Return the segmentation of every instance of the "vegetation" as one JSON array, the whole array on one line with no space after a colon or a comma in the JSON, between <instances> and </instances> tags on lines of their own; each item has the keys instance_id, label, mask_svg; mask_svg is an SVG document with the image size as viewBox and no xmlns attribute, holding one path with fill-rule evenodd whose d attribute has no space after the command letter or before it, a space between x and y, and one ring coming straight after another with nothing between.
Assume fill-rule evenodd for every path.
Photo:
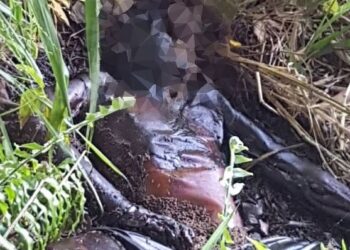
<instances>
[{"instance_id":1,"label":"vegetation","mask_svg":"<svg viewBox=\"0 0 350 250\"><path fill-rule=\"evenodd\" d=\"M91 113L86 115L86 120L78 124L73 124L70 109L67 90L69 76L67 68L63 58L56 28L53 21L46 0L40 1L33 0L27 1L9 0L6 4L0 1L0 37L3 43L2 63L11 68L16 75L11 77L5 70L0 70L0 74L14 89L20 97L20 102L19 106L2 114L2 117L16 111L22 128L31 116L37 116L43 121L49 134L46 144L29 143L22 145L16 145L12 150L12 143L8 137L4 122L0 119L2 141L0 148L0 242L2 249L45 249L48 243L58 239L63 232L69 234L75 231L83 216L85 199L84 195L83 176L79 163L86 153L85 151L78 157L71 151L68 138L71 134L78 134L99 157L117 173L122 174L79 130L86 126L91 127L95 121L121 109L132 106L134 102L133 98L119 98L113 101L110 107L101 107L96 113L97 87L91 87ZM40 50L39 43L43 46L50 64L55 80L55 94L52 103L45 93L45 79L36 61ZM87 33L89 51L97 51L99 35L93 27L98 27L96 1L87 1L88 14L95 13L94 16L89 15L87 30L93 30ZM97 54L89 53L91 77L93 81L93 86L98 86L99 59ZM69 157L57 165L53 163L52 155L57 147Z\"/></svg>"},{"instance_id":2,"label":"vegetation","mask_svg":"<svg viewBox=\"0 0 350 250\"><path fill-rule=\"evenodd\" d=\"M240 168L234 166L252 161L251 159L244 156L242 152L248 149L238 137L232 137L229 142L230 152L230 164L226 168L221 183L226 188L225 204L223 213L219 215L222 221L221 223L203 247L202 250L207 250L214 249L214 248L220 240L220 250L226 250L228 245L236 243L232 239L230 234L230 230L233 226L231 222L234 215L237 212L232 206L230 199L234 196L240 193L243 188L244 184L239 182L233 184L233 179L241 179L248 176L251 176L252 174Z\"/></svg>"},{"instance_id":3,"label":"vegetation","mask_svg":"<svg viewBox=\"0 0 350 250\"><path fill-rule=\"evenodd\" d=\"M248 6L252 1L243 1L248 4L237 13L242 17L235 22L245 23L245 29L253 32L254 38L241 36L238 41L233 40L231 44L237 46L235 50L240 49L240 53L227 55L231 60L241 63L257 82L260 102L269 109L285 118L303 139L317 148L327 170L346 183L350 183L348 176L349 170L349 120L349 97L350 90L346 79L350 64L349 58L349 15L350 2L337 0L293 1L265 1L254 7Z\"/></svg>"},{"instance_id":4,"label":"vegetation","mask_svg":"<svg viewBox=\"0 0 350 250\"><path fill-rule=\"evenodd\" d=\"M67 23L67 19L59 6L69 1L63 0L27 0L8 0L0 2L0 40L1 61L4 66L0 71L0 77L5 80L19 97L19 104L0 115L1 143L0 148L0 245L5 249L45 249L48 243L58 239L62 233L70 234L75 231L84 214L84 190L83 181L86 177L81 170L80 161L87 151L78 156L71 151L69 137L74 135L86 142L87 148L95 153L118 174L126 178L119 170L91 141L94 122L118 110L132 106L134 98L115 99L111 106L97 108L99 61L99 40L98 5L96 0L86 0L86 36L91 86L89 114L80 124L73 124L69 103L67 89L69 74L63 57L55 23L50 13L49 4L55 6L55 14ZM205 1L215 6L230 20L238 15L244 17L252 27L256 45L247 40L232 40L231 44L244 53L225 56L241 64L255 77L260 90L261 102L271 110L286 118L295 129L304 139L318 148L328 170L349 184L349 133L350 116L349 99L350 87L346 81L350 67L349 41L350 21L350 1L333 0L293 1L267 1L250 9L254 0L236 1L221 0L215 1ZM227 191L224 210L220 217L222 222L202 249L207 250L217 247L224 250L234 243L229 233L231 220L235 212L229 201L230 197L239 193L243 187L242 183L232 184L233 180L243 178L251 174L235 166L250 160L241 153L247 149L237 137L230 139L231 160L225 171L222 183ZM7 133L2 117L15 112L22 128L31 116L37 116L45 124L48 134L45 144L31 143L14 146ZM55 81L55 91L53 101L45 94L46 78L37 63L38 55L45 51ZM53 162L54 152L57 148L65 152L67 159L57 164ZM339 69L332 65L331 56L336 56L344 67ZM257 249L265 249L261 243L249 239ZM87 132L84 136L80 130L87 126ZM308 130L303 124L306 119ZM343 241L342 248L347 249Z\"/></svg>"}]
</instances>

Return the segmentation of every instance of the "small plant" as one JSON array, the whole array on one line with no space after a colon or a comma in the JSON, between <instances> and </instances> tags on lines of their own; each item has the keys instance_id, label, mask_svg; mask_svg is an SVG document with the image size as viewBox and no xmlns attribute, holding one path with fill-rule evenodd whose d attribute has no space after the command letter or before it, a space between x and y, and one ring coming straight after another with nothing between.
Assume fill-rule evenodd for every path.
<instances>
[{"instance_id":1,"label":"small plant","mask_svg":"<svg viewBox=\"0 0 350 250\"><path fill-rule=\"evenodd\" d=\"M0 75L18 91L20 102L18 108L6 111L7 114L18 111L20 126L24 125L30 116L37 116L45 123L49 136L45 144L41 145L34 143L13 146L0 115L0 126L2 138L0 146L0 249L18 249L24 250L39 249L45 249L48 243L58 239L62 233L72 233L76 228L82 217L85 202L82 178L87 178L81 170L80 165L81 160L87 152L82 153L78 158L72 151L68 138L73 135L79 135L93 152L114 171L126 178L112 162L97 148L79 130L84 127L92 128L94 122L118 110L132 106L136 100L132 97L115 99L109 107L102 107L96 112L96 103L98 84L96 79L99 69L98 30L92 28L88 34L93 35L89 40L89 60L94 82L91 91L91 96L94 100L90 107L91 111L81 123L74 124L71 117L67 90L68 86L68 71L63 58L56 30L48 6L47 0L31 0L27 1L9 0L6 4L0 1L0 37L2 45L6 49L5 58L0 58L15 69L14 76L0 69ZM45 85L44 79L36 62L39 46L39 38L46 54L55 78L55 94L53 102L49 100L44 91ZM58 146L67 158L59 164L54 164L52 160L53 150ZM96 15L96 0L88 0L89 6ZM97 16L90 17L92 26L98 24ZM38 161L37 156L47 156L47 161Z\"/></svg>"},{"instance_id":2,"label":"small plant","mask_svg":"<svg viewBox=\"0 0 350 250\"><path fill-rule=\"evenodd\" d=\"M45 153L55 145L52 140L44 145L33 143L26 144L19 146L17 145L10 155L1 146L0 151L0 233L1 237L0 241L1 249L45 249L48 242L58 239L62 232L71 233L75 230L82 217L85 200L83 187L80 179L81 173L77 167L79 162L74 163L69 160L64 161L58 165L53 165L47 162L35 160L35 156ZM3 143L0 145L6 145L3 137Z\"/></svg>"},{"instance_id":3,"label":"small plant","mask_svg":"<svg viewBox=\"0 0 350 250\"><path fill-rule=\"evenodd\" d=\"M251 161L251 159L244 156L241 152L248 150L248 149L238 137L232 137L229 142L230 150L230 164L225 168L224 175L221 181L222 185L226 188L225 204L223 213L219 215L222 221L221 223L203 247L202 250L211 250L217 245L219 241L220 250L226 250L228 245L234 243L230 235L229 229L232 228L231 222L232 218L236 211L232 208L230 200L232 197L240 193L244 186L244 184L239 182L233 184L233 179L240 179L248 176L252 176L253 174L244 170L240 168L236 168L235 165L246 163Z\"/></svg>"}]
</instances>

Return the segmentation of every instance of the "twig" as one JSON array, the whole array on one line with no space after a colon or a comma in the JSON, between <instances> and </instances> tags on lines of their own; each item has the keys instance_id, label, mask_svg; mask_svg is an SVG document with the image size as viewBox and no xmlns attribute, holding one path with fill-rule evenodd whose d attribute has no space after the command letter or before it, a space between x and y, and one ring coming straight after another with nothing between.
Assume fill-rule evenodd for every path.
<instances>
[{"instance_id":1,"label":"twig","mask_svg":"<svg viewBox=\"0 0 350 250\"><path fill-rule=\"evenodd\" d=\"M257 164L267 159L268 158L273 156L284 151L297 148L302 146L306 144L303 143L298 143L293 145L281 148L268 152L260 156L256 159L251 162L248 166L243 169L248 170L249 170L255 166Z\"/></svg>"}]
</instances>

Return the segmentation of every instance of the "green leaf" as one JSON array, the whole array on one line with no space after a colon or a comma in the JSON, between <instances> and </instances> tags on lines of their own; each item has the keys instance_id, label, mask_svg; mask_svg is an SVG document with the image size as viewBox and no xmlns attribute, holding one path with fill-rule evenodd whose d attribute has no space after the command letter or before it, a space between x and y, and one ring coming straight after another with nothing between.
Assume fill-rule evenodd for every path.
<instances>
[{"instance_id":1,"label":"green leaf","mask_svg":"<svg viewBox=\"0 0 350 250\"><path fill-rule=\"evenodd\" d=\"M28 65L22 64L17 64L16 67L19 70L23 72L36 82L38 84L39 88L44 89L45 87L45 85L42 76L38 74L36 70L32 67Z\"/></svg>"},{"instance_id":2,"label":"green leaf","mask_svg":"<svg viewBox=\"0 0 350 250\"><path fill-rule=\"evenodd\" d=\"M44 147L41 145L37 143L33 142L32 143L28 143L20 145L19 144L19 148L22 148L32 150L42 150Z\"/></svg>"},{"instance_id":3,"label":"green leaf","mask_svg":"<svg viewBox=\"0 0 350 250\"><path fill-rule=\"evenodd\" d=\"M29 118L31 115L41 112L47 115L48 111L46 105L41 101L47 98L46 95L42 89L38 88L33 88L35 89L28 89L24 92L22 94L20 100L19 116L20 126L22 128Z\"/></svg>"},{"instance_id":4,"label":"green leaf","mask_svg":"<svg viewBox=\"0 0 350 250\"><path fill-rule=\"evenodd\" d=\"M333 14L333 15L338 13L340 11L340 7L338 1L336 0L326 0L323 4L323 10L328 14Z\"/></svg>"},{"instance_id":5,"label":"green leaf","mask_svg":"<svg viewBox=\"0 0 350 250\"><path fill-rule=\"evenodd\" d=\"M327 250L327 249L323 243L321 243L320 246L320 250ZM343 250L343 249L342 248L342 250Z\"/></svg>"},{"instance_id":6,"label":"green leaf","mask_svg":"<svg viewBox=\"0 0 350 250\"><path fill-rule=\"evenodd\" d=\"M121 176L127 181L129 180L126 177L104 154L92 143L84 136L78 131L77 132L82 138L88 146L104 163L108 166L117 174Z\"/></svg>"},{"instance_id":7,"label":"green leaf","mask_svg":"<svg viewBox=\"0 0 350 250\"><path fill-rule=\"evenodd\" d=\"M341 249L343 250L347 250L348 248L347 247L344 239L342 239L341 244Z\"/></svg>"},{"instance_id":8,"label":"green leaf","mask_svg":"<svg viewBox=\"0 0 350 250\"><path fill-rule=\"evenodd\" d=\"M133 107L135 105L136 101L137 100L133 97L131 96L127 96L122 98L117 98L116 101L120 100L123 101L123 107L126 108Z\"/></svg>"},{"instance_id":9,"label":"green leaf","mask_svg":"<svg viewBox=\"0 0 350 250\"><path fill-rule=\"evenodd\" d=\"M240 168L233 168L232 172L233 176L233 178L242 178L250 176L253 176L253 173L252 173Z\"/></svg>"},{"instance_id":10,"label":"green leaf","mask_svg":"<svg viewBox=\"0 0 350 250\"><path fill-rule=\"evenodd\" d=\"M333 23L337 21L343 15L347 13L350 9L350 2L347 2L340 6L340 7L338 12L333 15L329 20L327 16L326 15L323 19L317 29L308 43L305 48L305 54L310 56L310 52L312 46L313 48L316 41L317 42L321 38L325 31L331 27ZM327 36L326 38L323 39L327 39ZM347 28L346 26L345 29ZM336 33L338 32L333 32Z\"/></svg>"},{"instance_id":11,"label":"green leaf","mask_svg":"<svg viewBox=\"0 0 350 250\"><path fill-rule=\"evenodd\" d=\"M7 198L8 199L10 206L13 203L16 197L16 193L13 189L13 187L7 186L4 188L5 194L6 192Z\"/></svg>"},{"instance_id":12,"label":"green leaf","mask_svg":"<svg viewBox=\"0 0 350 250\"><path fill-rule=\"evenodd\" d=\"M14 152L15 155L23 159L26 159L31 158L31 154L30 154L27 152L23 151L18 148L16 148Z\"/></svg>"},{"instance_id":13,"label":"green leaf","mask_svg":"<svg viewBox=\"0 0 350 250\"><path fill-rule=\"evenodd\" d=\"M264 244L256 240L252 239L248 237L246 238L252 243L256 250L269 250L269 248Z\"/></svg>"},{"instance_id":14,"label":"green leaf","mask_svg":"<svg viewBox=\"0 0 350 250\"><path fill-rule=\"evenodd\" d=\"M86 0L85 3L86 38L88 55L89 67L89 76L91 80L90 96L90 100L89 113L93 113L96 112L99 84L100 60L100 53L99 42L100 38L99 27L99 5L100 1L92 0ZM86 135L89 140L91 140L92 134L90 130L93 124L91 124L87 129Z\"/></svg>"},{"instance_id":15,"label":"green leaf","mask_svg":"<svg viewBox=\"0 0 350 250\"><path fill-rule=\"evenodd\" d=\"M2 139L1 144L3 148L2 147L2 154L5 153L5 159L3 155L2 158L3 162L7 157L7 160L12 160L13 158L13 150L11 141L7 132L7 130L4 122L2 118L0 116L0 130L2 134Z\"/></svg>"},{"instance_id":16,"label":"green leaf","mask_svg":"<svg viewBox=\"0 0 350 250\"><path fill-rule=\"evenodd\" d=\"M104 106L100 106L99 109L99 113L100 111L101 115L105 116L109 114L109 109L108 108Z\"/></svg>"},{"instance_id":17,"label":"green leaf","mask_svg":"<svg viewBox=\"0 0 350 250\"><path fill-rule=\"evenodd\" d=\"M97 118L97 117L96 113L87 113L86 116L86 122L87 120L89 124L94 122Z\"/></svg>"},{"instance_id":18,"label":"green leaf","mask_svg":"<svg viewBox=\"0 0 350 250\"><path fill-rule=\"evenodd\" d=\"M35 0L29 0L30 8L34 15L36 21L40 27L39 31L40 37L51 66L53 72L56 80L55 91L55 95L52 109L50 117L50 122L53 128L59 131L66 115L71 115L68 95L68 83L69 75L67 67L63 59L62 53L57 35L57 31L52 19L51 14L48 8L48 4L47 0L43 0L39 1Z\"/></svg>"},{"instance_id":19,"label":"green leaf","mask_svg":"<svg viewBox=\"0 0 350 250\"><path fill-rule=\"evenodd\" d=\"M249 162L253 161L251 160L253 159L244 156L242 155L236 155L235 158L235 164L241 164Z\"/></svg>"},{"instance_id":20,"label":"green leaf","mask_svg":"<svg viewBox=\"0 0 350 250\"><path fill-rule=\"evenodd\" d=\"M228 229L226 228L223 233L223 238L226 244L234 244L234 242L232 238Z\"/></svg>"},{"instance_id":21,"label":"green leaf","mask_svg":"<svg viewBox=\"0 0 350 250\"><path fill-rule=\"evenodd\" d=\"M2 215L6 214L8 212L8 208L9 208L6 202L0 201L0 210Z\"/></svg>"},{"instance_id":22,"label":"green leaf","mask_svg":"<svg viewBox=\"0 0 350 250\"><path fill-rule=\"evenodd\" d=\"M234 136L230 138L230 142L229 143L231 151L235 154L242 153L240 152L244 151L249 149L245 146L244 145L242 141L241 141L239 137L235 136Z\"/></svg>"},{"instance_id":23,"label":"green leaf","mask_svg":"<svg viewBox=\"0 0 350 250\"><path fill-rule=\"evenodd\" d=\"M306 52L306 53L309 58L311 57L315 57L324 55L330 53L334 50L332 42L336 40L338 37L347 32L350 30L350 26L347 26L340 31L334 32L327 36L321 39L309 46Z\"/></svg>"}]
</instances>

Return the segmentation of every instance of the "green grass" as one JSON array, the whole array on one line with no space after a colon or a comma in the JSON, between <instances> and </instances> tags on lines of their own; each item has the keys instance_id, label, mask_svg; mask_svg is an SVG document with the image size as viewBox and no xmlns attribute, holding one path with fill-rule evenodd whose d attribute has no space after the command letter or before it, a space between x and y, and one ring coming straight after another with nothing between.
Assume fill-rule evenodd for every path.
<instances>
[{"instance_id":1,"label":"green grass","mask_svg":"<svg viewBox=\"0 0 350 250\"><path fill-rule=\"evenodd\" d=\"M57 32L49 10L47 0L29 0L24 3L17 0L10 0L7 5L0 1L0 36L8 52L2 60L17 70L13 76L4 70L0 70L0 75L17 90L20 96L19 107L5 112L7 114L18 111L18 117L22 127L30 116L37 116L43 121L50 135L47 142L43 145L32 143L24 145L13 145L7 133L4 123L1 117L5 114L0 114L0 130L2 134L0 148L0 210L0 216L5 219L0 222L0 245L6 249L45 249L48 243L58 239L62 232L73 233L80 221L83 213L85 200L82 184L82 178L89 178L80 171L80 160L86 154L77 157L71 150L68 138L73 134L78 134L84 139L89 147L114 171L126 178L112 162L98 149L90 142L91 138L86 138L79 130L85 127L92 128L94 122L118 110L132 106L135 100L131 98L119 98L113 101L110 107L102 107L97 111L97 95L99 80L99 50L98 46L99 34L96 1L87 0L87 34L90 74L92 81L90 111L87 115L85 120L78 124L74 124L71 117L67 90L69 77L67 67L64 61ZM49 100L44 91L45 84L43 76L36 62L40 41L45 51L55 79L55 91L53 103ZM52 163L53 150L57 146L61 148L68 158L56 166ZM48 163L38 161L37 156L48 154ZM90 16L92 9L94 17ZM87 183L92 183L87 179Z\"/></svg>"},{"instance_id":2,"label":"green grass","mask_svg":"<svg viewBox=\"0 0 350 250\"><path fill-rule=\"evenodd\" d=\"M37 24L39 28L39 32L41 40L44 46L45 51L50 63L53 72L55 77L56 82L55 87L55 95L52 108L50 114L50 121L52 125L55 129L59 130L62 125L64 118L70 117L70 107L69 103L67 90L68 86L69 74L61 52L60 44L58 39L56 27L54 25L50 12L49 12L47 0L38 1L36 0L29 0L31 11L34 15Z\"/></svg>"},{"instance_id":3,"label":"green grass","mask_svg":"<svg viewBox=\"0 0 350 250\"><path fill-rule=\"evenodd\" d=\"M99 82L100 60L100 56L99 49L100 51L99 42L99 23L98 14L99 10L98 2L94 0L86 0L85 5L86 34L87 48L88 52L89 68L89 74L91 82L90 102L89 111L90 113L94 113L96 111L98 95ZM92 137L92 129L91 131L92 126L89 126L87 130L87 137L90 141Z\"/></svg>"},{"instance_id":4,"label":"green grass","mask_svg":"<svg viewBox=\"0 0 350 250\"><path fill-rule=\"evenodd\" d=\"M324 8L325 14L321 22L318 27L315 31L311 39L303 50L307 58L318 56L332 52L333 52L337 45L342 44L344 49L350 49L348 41L350 39L344 39L342 36L350 30L350 25L346 25L342 27L337 31L334 30L333 25L341 19L344 15L349 13L350 9L350 0L340 6L337 0L328 0L323 3L325 3ZM326 36L324 35L327 30L331 33Z\"/></svg>"}]
</instances>

